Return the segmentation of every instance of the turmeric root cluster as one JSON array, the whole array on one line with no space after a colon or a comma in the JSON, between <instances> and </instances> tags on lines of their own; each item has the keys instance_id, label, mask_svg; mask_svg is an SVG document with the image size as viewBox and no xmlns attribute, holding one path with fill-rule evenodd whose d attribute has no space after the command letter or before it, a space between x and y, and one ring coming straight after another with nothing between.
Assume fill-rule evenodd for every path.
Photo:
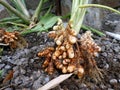
<instances>
[{"instance_id":1,"label":"turmeric root cluster","mask_svg":"<svg viewBox=\"0 0 120 90\"><path fill-rule=\"evenodd\" d=\"M11 49L17 48L17 47L21 48L27 45L27 44L23 37L22 36L21 37L19 33L15 31L13 32L8 32L3 29L0 29L0 43L6 44L9 45Z\"/></svg>"},{"instance_id":2,"label":"turmeric root cluster","mask_svg":"<svg viewBox=\"0 0 120 90\"><path fill-rule=\"evenodd\" d=\"M78 77L82 77L83 76L89 72L96 67L96 64L94 58L100 50L100 48L94 41L91 37L91 32L89 31L82 35L80 39L79 39L75 36L77 35L75 31L71 29L71 25L69 23L66 28L63 27L62 22L63 21L59 20L56 26L53 27L53 31L49 33L49 37L55 38L54 39L55 43L56 43L55 47L49 47L44 50L39 52L38 55L40 57L45 57L45 60L42 67L46 69L44 70L50 74L51 74L56 70L54 69L58 69L62 71L62 73L74 73L78 75Z\"/></svg>"}]
</instances>

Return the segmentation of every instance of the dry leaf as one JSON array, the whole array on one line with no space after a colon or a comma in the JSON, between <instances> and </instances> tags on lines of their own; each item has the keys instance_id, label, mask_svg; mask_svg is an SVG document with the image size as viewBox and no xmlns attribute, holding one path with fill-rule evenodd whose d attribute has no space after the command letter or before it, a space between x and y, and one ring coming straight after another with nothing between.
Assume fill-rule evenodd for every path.
<instances>
[{"instance_id":1,"label":"dry leaf","mask_svg":"<svg viewBox=\"0 0 120 90\"><path fill-rule=\"evenodd\" d=\"M13 75L14 71L12 69L6 76L3 81L3 83L5 83L13 78Z\"/></svg>"},{"instance_id":2,"label":"dry leaf","mask_svg":"<svg viewBox=\"0 0 120 90\"><path fill-rule=\"evenodd\" d=\"M71 74L63 74L50 81L46 84L38 89L39 90L49 90L55 87L62 82L70 77L73 73L69 73Z\"/></svg>"}]
</instances>

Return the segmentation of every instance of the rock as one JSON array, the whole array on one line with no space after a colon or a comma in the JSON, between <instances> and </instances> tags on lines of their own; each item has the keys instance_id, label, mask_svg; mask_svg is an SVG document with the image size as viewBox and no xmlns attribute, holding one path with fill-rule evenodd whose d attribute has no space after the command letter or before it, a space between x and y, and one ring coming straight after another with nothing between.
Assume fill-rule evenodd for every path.
<instances>
[{"instance_id":1,"label":"rock","mask_svg":"<svg viewBox=\"0 0 120 90\"><path fill-rule=\"evenodd\" d=\"M5 88L7 89L3 89L6 90L14 90L11 88Z\"/></svg>"},{"instance_id":2,"label":"rock","mask_svg":"<svg viewBox=\"0 0 120 90\"><path fill-rule=\"evenodd\" d=\"M103 67L106 69L110 68L109 67L109 64L107 64Z\"/></svg>"},{"instance_id":3,"label":"rock","mask_svg":"<svg viewBox=\"0 0 120 90\"><path fill-rule=\"evenodd\" d=\"M40 77L41 73L40 71L34 71L32 75L31 76L32 79L36 80Z\"/></svg>"},{"instance_id":4,"label":"rock","mask_svg":"<svg viewBox=\"0 0 120 90\"><path fill-rule=\"evenodd\" d=\"M2 70L2 68L6 65L4 64L0 64L0 70Z\"/></svg>"},{"instance_id":5,"label":"rock","mask_svg":"<svg viewBox=\"0 0 120 90\"><path fill-rule=\"evenodd\" d=\"M22 68L20 68L20 72L21 74L25 74L26 72L27 71Z\"/></svg>"},{"instance_id":6,"label":"rock","mask_svg":"<svg viewBox=\"0 0 120 90\"><path fill-rule=\"evenodd\" d=\"M120 54L118 54L117 58L120 60Z\"/></svg>"},{"instance_id":7,"label":"rock","mask_svg":"<svg viewBox=\"0 0 120 90\"><path fill-rule=\"evenodd\" d=\"M107 57L107 53L105 52L103 52L102 55L106 57Z\"/></svg>"},{"instance_id":8,"label":"rock","mask_svg":"<svg viewBox=\"0 0 120 90\"><path fill-rule=\"evenodd\" d=\"M109 90L113 90L115 89L109 88L107 89Z\"/></svg>"},{"instance_id":9,"label":"rock","mask_svg":"<svg viewBox=\"0 0 120 90\"><path fill-rule=\"evenodd\" d=\"M113 59L114 62L118 61L116 60L118 59Z\"/></svg>"},{"instance_id":10,"label":"rock","mask_svg":"<svg viewBox=\"0 0 120 90\"><path fill-rule=\"evenodd\" d=\"M61 0L61 7L62 15L66 15L70 12L72 3L71 0Z\"/></svg>"},{"instance_id":11,"label":"rock","mask_svg":"<svg viewBox=\"0 0 120 90\"><path fill-rule=\"evenodd\" d=\"M104 30L106 30L112 32L116 32L120 33L120 28L119 30L120 26L120 15L116 14L109 14L103 19L102 28Z\"/></svg>"},{"instance_id":12,"label":"rock","mask_svg":"<svg viewBox=\"0 0 120 90\"><path fill-rule=\"evenodd\" d=\"M120 46L118 44L118 46L114 48L114 50L116 53L120 52Z\"/></svg>"},{"instance_id":13,"label":"rock","mask_svg":"<svg viewBox=\"0 0 120 90\"><path fill-rule=\"evenodd\" d=\"M115 79L111 79L110 82L110 84L116 84L117 82L117 80Z\"/></svg>"},{"instance_id":14,"label":"rock","mask_svg":"<svg viewBox=\"0 0 120 90\"><path fill-rule=\"evenodd\" d=\"M0 19L4 18L9 16L9 15L6 9L1 5L0 6Z\"/></svg>"},{"instance_id":15,"label":"rock","mask_svg":"<svg viewBox=\"0 0 120 90\"><path fill-rule=\"evenodd\" d=\"M106 86L102 84L99 86L103 89L106 89Z\"/></svg>"},{"instance_id":16,"label":"rock","mask_svg":"<svg viewBox=\"0 0 120 90\"><path fill-rule=\"evenodd\" d=\"M102 46L101 48L101 52L102 50L104 53L105 49L105 46Z\"/></svg>"},{"instance_id":17,"label":"rock","mask_svg":"<svg viewBox=\"0 0 120 90\"><path fill-rule=\"evenodd\" d=\"M9 65L7 65L3 68L6 69L11 69L11 66Z\"/></svg>"},{"instance_id":18,"label":"rock","mask_svg":"<svg viewBox=\"0 0 120 90\"><path fill-rule=\"evenodd\" d=\"M28 10L29 9L31 9L35 10L40 0L35 0L37 1L31 0L25 0L27 5Z\"/></svg>"},{"instance_id":19,"label":"rock","mask_svg":"<svg viewBox=\"0 0 120 90\"><path fill-rule=\"evenodd\" d=\"M26 58L17 59L14 63L16 65L25 65L25 67L28 63L29 58L28 57Z\"/></svg>"},{"instance_id":20,"label":"rock","mask_svg":"<svg viewBox=\"0 0 120 90\"><path fill-rule=\"evenodd\" d=\"M110 7L115 8L120 6L120 0L113 0L115 1L109 0L98 0L99 2L99 4L105 5Z\"/></svg>"},{"instance_id":21,"label":"rock","mask_svg":"<svg viewBox=\"0 0 120 90\"><path fill-rule=\"evenodd\" d=\"M42 78L44 78L40 76L37 80L34 81L33 86L34 90L36 90L40 87L42 86L41 81Z\"/></svg>"},{"instance_id":22,"label":"rock","mask_svg":"<svg viewBox=\"0 0 120 90\"><path fill-rule=\"evenodd\" d=\"M50 79L49 75L48 77L47 75L44 79L43 84L47 83Z\"/></svg>"}]
</instances>

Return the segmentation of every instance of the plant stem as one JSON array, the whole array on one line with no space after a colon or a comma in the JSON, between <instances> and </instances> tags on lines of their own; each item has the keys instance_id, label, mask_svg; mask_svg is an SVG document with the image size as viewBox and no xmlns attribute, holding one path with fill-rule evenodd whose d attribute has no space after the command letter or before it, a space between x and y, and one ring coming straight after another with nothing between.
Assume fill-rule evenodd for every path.
<instances>
[{"instance_id":1,"label":"plant stem","mask_svg":"<svg viewBox=\"0 0 120 90\"><path fill-rule=\"evenodd\" d=\"M93 7L104 8L114 12L120 14L120 11L119 11L107 6L96 4L83 4L85 5L80 5L79 8L84 8Z\"/></svg>"},{"instance_id":2,"label":"plant stem","mask_svg":"<svg viewBox=\"0 0 120 90\"><path fill-rule=\"evenodd\" d=\"M71 15L70 22L71 23L73 27L71 28L74 30L78 33L79 33L83 20L85 15L86 9L84 8L79 8L79 4L80 5L88 4L88 0L73 0L72 5Z\"/></svg>"},{"instance_id":3,"label":"plant stem","mask_svg":"<svg viewBox=\"0 0 120 90\"><path fill-rule=\"evenodd\" d=\"M35 22L37 21L41 10L42 6L44 0L40 0L39 4L35 11L34 15L32 17L32 21Z\"/></svg>"},{"instance_id":4,"label":"plant stem","mask_svg":"<svg viewBox=\"0 0 120 90\"><path fill-rule=\"evenodd\" d=\"M100 36L105 36L105 34L101 32L100 31L93 28L89 26L82 25L81 28L84 30L89 30L93 32L94 33L98 34Z\"/></svg>"},{"instance_id":5,"label":"plant stem","mask_svg":"<svg viewBox=\"0 0 120 90\"><path fill-rule=\"evenodd\" d=\"M4 1L6 0L0 0L0 4L1 4L6 7L9 11L13 12L16 16L20 17L25 23L29 24L30 22L30 20L25 16L21 14L21 13L11 6L6 2Z\"/></svg>"},{"instance_id":6,"label":"plant stem","mask_svg":"<svg viewBox=\"0 0 120 90\"><path fill-rule=\"evenodd\" d=\"M24 5L23 5L21 0L16 0L16 2L20 8L21 10L24 14L25 15L29 18L30 18L30 17L29 13Z\"/></svg>"}]
</instances>

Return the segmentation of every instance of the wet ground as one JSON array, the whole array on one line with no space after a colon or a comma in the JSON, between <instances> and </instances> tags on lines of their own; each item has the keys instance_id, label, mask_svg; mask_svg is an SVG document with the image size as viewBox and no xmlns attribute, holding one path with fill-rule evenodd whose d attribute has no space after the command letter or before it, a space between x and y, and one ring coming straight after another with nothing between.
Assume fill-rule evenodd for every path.
<instances>
[{"instance_id":1,"label":"wet ground","mask_svg":"<svg viewBox=\"0 0 120 90\"><path fill-rule=\"evenodd\" d=\"M31 33L33 34L26 35L25 38L27 40L28 44L28 48L20 49L18 49L14 51L9 50L9 48L5 47L4 46L4 51L1 57L0 58L0 70L3 70L2 76L0 79L0 88L3 88L3 90L35 90L40 87L44 85L52 79L60 75L61 74L60 72L56 72L52 75L47 75L49 74L45 73L41 66L43 62L44 59L42 58L37 57L37 53L45 48L49 46L53 46L54 44L53 40L47 37L47 33L43 33L38 35L35 33ZM102 82L96 83L94 83L88 76L89 82L85 83L81 83L79 79L75 76L74 75L70 78L66 80L55 88L51 90L120 90L120 41L118 41L114 39L107 36L105 37L99 37L95 35L93 37L98 45L101 46L102 50L96 60L97 63L99 68L103 70L104 74L104 80L103 78ZM2 82L7 73L12 70L14 71L12 80L9 81L4 83L4 85Z\"/></svg>"}]
</instances>

